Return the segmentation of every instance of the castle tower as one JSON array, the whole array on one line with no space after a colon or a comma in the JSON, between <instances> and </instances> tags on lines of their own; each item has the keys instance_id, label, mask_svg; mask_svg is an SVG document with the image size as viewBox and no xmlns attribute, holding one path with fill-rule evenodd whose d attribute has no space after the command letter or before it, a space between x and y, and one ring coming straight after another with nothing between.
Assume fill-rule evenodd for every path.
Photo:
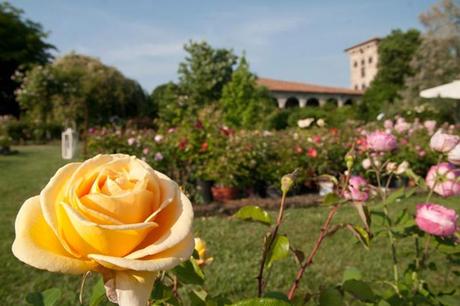
<instances>
[{"instance_id":1,"label":"castle tower","mask_svg":"<svg viewBox=\"0 0 460 306\"><path fill-rule=\"evenodd\" d=\"M344 50L346 51L349 57L350 67L350 73L351 85L352 89L359 90L366 90L371 82L374 78L377 72L378 54L378 45L381 39L379 38L373 38L355 45Z\"/></svg>"}]
</instances>

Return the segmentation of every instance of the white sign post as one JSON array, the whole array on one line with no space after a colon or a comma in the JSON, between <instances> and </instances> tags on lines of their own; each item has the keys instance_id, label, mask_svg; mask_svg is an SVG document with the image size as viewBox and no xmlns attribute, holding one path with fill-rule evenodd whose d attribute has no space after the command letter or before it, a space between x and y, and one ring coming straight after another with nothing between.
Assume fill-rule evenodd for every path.
<instances>
[{"instance_id":1,"label":"white sign post","mask_svg":"<svg viewBox=\"0 0 460 306\"><path fill-rule=\"evenodd\" d=\"M67 160L72 159L76 156L76 154L78 146L78 136L76 132L72 129L71 128L67 128L61 135L61 150L62 158Z\"/></svg>"}]
</instances>

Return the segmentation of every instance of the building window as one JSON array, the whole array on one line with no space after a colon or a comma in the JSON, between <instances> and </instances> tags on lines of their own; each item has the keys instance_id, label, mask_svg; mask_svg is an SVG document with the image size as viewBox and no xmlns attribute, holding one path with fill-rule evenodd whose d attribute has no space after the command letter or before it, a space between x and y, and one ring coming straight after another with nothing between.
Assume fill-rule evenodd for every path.
<instances>
[{"instance_id":1,"label":"building window","mask_svg":"<svg viewBox=\"0 0 460 306\"><path fill-rule=\"evenodd\" d=\"M365 75L365 69L363 66L361 69L361 77L363 77L364 79Z\"/></svg>"},{"instance_id":2,"label":"building window","mask_svg":"<svg viewBox=\"0 0 460 306\"><path fill-rule=\"evenodd\" d=\"M365 64L365 60L363 58L361 61L361 65L364 66Z\"/></svg>"},{"instance_id":3,"label":"building window","mask_svg":"<svg viewBox=\"0 0 460 306\"><path fill-rule=\"evenodd\" d=\"M366 89L366 85L363 83L361 87L362 90Z\"/></svg>"},{"instance_id":4,"label":"building window","mask_svg":"<svg viewBox=\"0 0 460 306\"><path fill-rule=\"evenodd\" d=\"M355 90L358 90L359 88L358 84L357 86L356 84L354 87Z\"/></svg>"},{"instance_id":5,"label":"building window","mask_svg":"<svg viewBox=\"0 0 460 306\"><path fill-rule=\"evenodd\" d=\"M368 62L370 65L372 63L373 59L372 57L369 57Z\"/></svg>"},{"instance_id":6,"label":"building window","mask_svg":"<svg viewBox=\"0 0 460 306\"><path fill-rule=\"evenodd\" d=\"M353 67L355 67L355 69L358 65L357 61L354 61Z\"/></svg>"}]
</instances>

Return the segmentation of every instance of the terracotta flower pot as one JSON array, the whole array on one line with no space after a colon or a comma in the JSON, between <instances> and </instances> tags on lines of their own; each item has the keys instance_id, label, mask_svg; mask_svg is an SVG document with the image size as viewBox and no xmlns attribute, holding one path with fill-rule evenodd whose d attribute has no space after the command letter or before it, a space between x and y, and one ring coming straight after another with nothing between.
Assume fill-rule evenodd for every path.
<instances>
[{"instance_id":1,"label":"terracotta flower pot","mask_svg":"<svg viewBox=\"0 0 460 306\"><path fill-rule=\"evenodd\" d=\"M211 188L213 199L216 201L223 202L237 198L239 194L239 190L235 187L218 186L214 186Z\"/></svg>"}]
</instances>

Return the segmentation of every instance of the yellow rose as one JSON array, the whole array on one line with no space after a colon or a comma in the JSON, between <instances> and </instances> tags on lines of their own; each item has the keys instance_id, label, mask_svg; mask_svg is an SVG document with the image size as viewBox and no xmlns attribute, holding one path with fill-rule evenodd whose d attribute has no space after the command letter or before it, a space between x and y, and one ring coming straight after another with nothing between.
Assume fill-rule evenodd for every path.
<instances>
[{"instance_id":1,"label":"yellow rose","mask_svg":"<svg viewBox=\"0 0 460 306\"><path fill-rule=\"evenodd\" d=\"M207 257L207 246L205 241L200 238L196 237L198 238L195 238L195 250L197 251L199 258L197 261L197 263L201 266L208 264L213 261L213 257Z\"/></svg>"},{"instance_id":2,"label":"yellow rose","mask_svg":"<svg viewBox=\"0 0 460 306\"><path fill-rule=\"evenodd\" d=\"M100 155L81 163L71 163L59 169L40 194L27 200L21 207L16 219L15 228L16 236L12 248L14 255L23 262L34 267L54 272L80 274L90 271L97 271L103 274L109 299L123 305L146 305L158 271L167 270L190 258L194 248L194 241L192 233L193 210L189 200L179 189L176 183L163 174L153 170L149 165L133 156L115 154L113 155Z\"/></svg>"}]
</instances>

